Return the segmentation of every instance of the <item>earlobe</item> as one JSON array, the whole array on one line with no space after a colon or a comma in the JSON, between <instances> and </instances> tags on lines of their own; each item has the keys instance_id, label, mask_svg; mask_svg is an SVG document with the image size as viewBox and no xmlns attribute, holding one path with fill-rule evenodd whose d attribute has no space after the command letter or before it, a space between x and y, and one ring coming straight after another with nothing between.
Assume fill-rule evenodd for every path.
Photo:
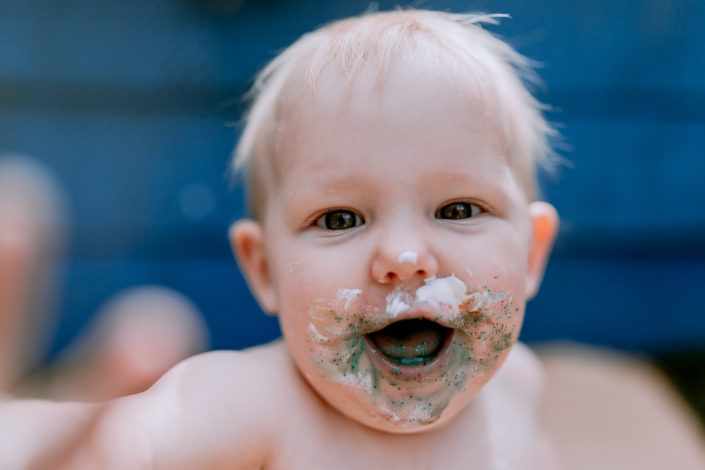
<instances>
[{"instance_id":1,"label":"earlobe","mask_svg":"<svg viewBox=\"0 0 705 470\"><path fill-rule=\"evenodd\" d=\"M278 310L277 297L269 270L261 224L253 220L243 219L232 224L229 230L229 237L231 245L239 266L247 281L249 288L258 301L262 309L269 314L276 314Z\"/></svg>"},{"instance_id":2,"label":"earlobe","mask_svg":"<svg viewBox=\"0 0 705 470\"><path fill-rule=\"evenodd\" d=\"M559 219L557 211L551 204L544 202L532 202L529 207L529 212L531 219L531 237L529 250L526 285L526 298L528 300L535 296L538 291L557 231L559 223Z\"/></svg>"}]
</instances>

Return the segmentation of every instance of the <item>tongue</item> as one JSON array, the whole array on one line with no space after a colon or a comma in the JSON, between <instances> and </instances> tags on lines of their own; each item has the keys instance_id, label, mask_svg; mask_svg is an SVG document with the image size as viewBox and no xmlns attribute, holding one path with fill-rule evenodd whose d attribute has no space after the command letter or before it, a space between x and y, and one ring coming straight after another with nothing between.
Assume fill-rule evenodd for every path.
<instances>
[{"instance_id":1,"label":"tongue","mask_svg":"<svg viewBox=\"0 0 705 470\"><path fill-rule=\"evenodd\" d=\"M445 328L432 321L421 319L399 321L371 335L374 342L384 355L398 361L408 362L404 359L420 359L434 355L440 347L445 334Z\"/></svg>"}]
</instances>

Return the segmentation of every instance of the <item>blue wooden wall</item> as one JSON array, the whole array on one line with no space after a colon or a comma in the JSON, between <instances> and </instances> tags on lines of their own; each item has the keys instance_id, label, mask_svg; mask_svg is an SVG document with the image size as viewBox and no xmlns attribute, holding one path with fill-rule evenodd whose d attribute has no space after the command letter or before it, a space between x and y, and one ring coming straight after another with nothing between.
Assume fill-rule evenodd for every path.
<instances>
[{"instance_id":1,"label":"blue wooden wall","mask_svg":"<svg viewBox=\"0 0 705 470\"><path fill-rule=\"evenodd\" d=\"M159 283L175 287L191 297L206 315L215 348L241 348L277 336L276 320L258 312L231 258L225 228L243 212L240 189L230 189L224 170L238 131L232 126L242 109L239 98L253 75L274 53L320 23L367 10L369 1L282 0L140 1L67 0L58 2L0 0L0 152L21 152L44 162L68 189L73 228L55 350L67 343L100 303L118 289L141 283ZM523 338L528 341L567 338L625 348L653 351L705 341L705 312L699 291L705 283L705 186L705 3L685 0L505 1L428 1L422 6L459 11L507 12L514 17L493 28L522 52L543 64L540 72L546 84L539 97L555 108L548 116L560 125L569 148L562 153L572 162L557 179L545 181L545 194L562 215L561 234L540 295L530 303ZM394 2L381 1L380 9L394 7Z\"/></svg>"}]
</instances>

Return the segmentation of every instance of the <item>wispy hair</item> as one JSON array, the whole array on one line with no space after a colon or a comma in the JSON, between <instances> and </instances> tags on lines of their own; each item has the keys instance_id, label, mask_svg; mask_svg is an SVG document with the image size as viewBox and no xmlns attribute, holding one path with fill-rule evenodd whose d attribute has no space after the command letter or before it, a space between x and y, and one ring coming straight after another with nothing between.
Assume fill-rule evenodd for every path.
<instances>
[{"instance_id":1,"label":"wispy hair","mask_svg":"<svg viewBox=\"0 0 705 470\"><path fill-rule=\"evenodd\" d=\"M379 81L383 81L394 61L410 51L426 60L448 65L467 73L468 80L488 91L499 101L499 114L511 158L519 165L522 180L532 197L536 197L536 168L552 171L557 158L550 143L557 133L544 117L544 108L530 92L540 81L531 62L505 42L484 28L484 24L494 24L507 15L487 14L456 14L425 10L405 9L385 12L368 13L361 16L333 22L303 36L277 56L258 73L247 97L251 104L244 120L244 128L234 152L231 168L234 173L246 170L251 205L261 196L260 168L271 164L271 158L278 152L277 131L286 113L285 106L292 106L292 100L283 97L300 96L307 92L314 94L325 69L334 66L349 83L340 86L352 86L365 67L374 66Z\"/></svg>"}]
</instances>

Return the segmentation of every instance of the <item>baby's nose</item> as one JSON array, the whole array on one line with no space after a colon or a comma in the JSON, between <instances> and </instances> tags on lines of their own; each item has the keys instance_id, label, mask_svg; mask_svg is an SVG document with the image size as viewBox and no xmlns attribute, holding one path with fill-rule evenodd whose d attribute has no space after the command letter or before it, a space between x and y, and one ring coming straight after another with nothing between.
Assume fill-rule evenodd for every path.
<instances>
[{"instance_id":1,"label":"baby's nose","mask_svg":"<svg viewBox=\"0 0 705 470\"><path fill-rule=\"evenodd\" d=\"M375 258L372 265L372 277L378 282L387 284L396 280L402 281L406 281L415 276L419 276L423 279L433 276L438 272L438 264L434 256L427 250L412 249L407 251L395 250L381 250Z\"/></svg>"}]
</instances>

